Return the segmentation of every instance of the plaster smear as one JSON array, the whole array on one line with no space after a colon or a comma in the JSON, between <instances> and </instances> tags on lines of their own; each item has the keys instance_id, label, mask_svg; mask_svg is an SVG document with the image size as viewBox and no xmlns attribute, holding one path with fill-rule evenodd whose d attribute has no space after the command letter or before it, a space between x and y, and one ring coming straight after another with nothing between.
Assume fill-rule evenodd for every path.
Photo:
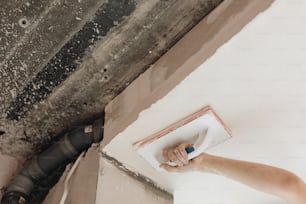
<instances>
[{"instance_id":1,"label":"plaster smear","mask_svg":"<svg viewBox=\"0 0 306 204\"><path fill-rule=\"evenodd\" d=\"M306 63L305 59L306 43L306 28L304 24L306 17L306 1L302 0L289 1L285 0L277 0L270 9L258 16L226 44L219 49L216 53L163 98L141 113L138 119L115 138L104 150L109 155L114 157L125 164L130 169L146 176L158 183L163 188L174 193L176 204L210 203L267 203L271 204L282 203L279 199L254 190L226 178L206 173L186 173L182 174L162 172L158 172L136 153L132 145L135 142L157 132L162 129L207 105L211 105L232 130L233 138L209 150L208 153L225 157L269 164L292 171L306 181L306 139L305 135L306 129L305 123L306 119Z\"/></svg>"}]
</instances>

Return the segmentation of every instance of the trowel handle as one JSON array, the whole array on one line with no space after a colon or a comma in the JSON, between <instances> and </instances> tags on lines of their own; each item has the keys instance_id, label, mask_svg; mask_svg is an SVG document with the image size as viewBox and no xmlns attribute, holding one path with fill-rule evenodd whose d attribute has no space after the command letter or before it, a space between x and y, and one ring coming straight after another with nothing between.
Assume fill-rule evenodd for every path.
<instances>
[{"instance_id":1,"label":"trowel handle","mask_svg":"<svg viewBox=\"0 0 306 204\"><path fill-rule=\"evenodd\" d=\"M185 150L188 155L190 153L196 150L195 149L194 147L187 147Z\"/></svg>"},{"instance_id":2,"label":"trowel handle","mask_svg":"<svg viewBox=\"0 0 306 204\"><path fill-rule=\"evenodd\" d=\"M186 153L189 154L195 151L195 148L193 147L188 147L186 148L185 149ZM167 164L172 166L176 166L176 164L175 163L171 161L167 161ZM188 157L189 159L189 156Z\"/></svg>"},{"instance_id":3,"label":"trowel handle","mask_svg":"<svg viewBox=\"0 0 306 204\"><path fill-rule=\"evenodd\" d=\"M207 129L204 131L200 132L196 141L192 147L189 147L185 148L186 153L187 151L188 156L188 160L190 160L196 157L202 153L205 147L205 145L204 141L206 137L208 131ZM168 161L167 163L172 166L173 166L177 165L173 162Z\"/></svg>"},{"instance_id":4,"label":"trowel handle","mask_svg":"<svg viewBox=\"0 0 306 204\"><path fill-rule=\"evenodd\" d=\"M188 155L188 160L190 160L196 157L202 153L206 147L206 145L205 141L207 142L209 141L206 141L208 130L207 128L206 130L199 132L198 138L197 139L192 148L193 149L188 149L187 147L186 151ZM191 150L193 151L190 151Z\"/></svg>"}]
</instances>

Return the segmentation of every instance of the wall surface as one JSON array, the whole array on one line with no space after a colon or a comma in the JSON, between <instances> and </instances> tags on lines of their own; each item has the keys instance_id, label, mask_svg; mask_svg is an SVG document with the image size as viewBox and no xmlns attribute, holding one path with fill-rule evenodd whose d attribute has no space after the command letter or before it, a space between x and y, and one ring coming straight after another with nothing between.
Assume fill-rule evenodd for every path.
<instances>
[{"instance_id":1,"label":"wall surface","mask_svg":"<svg viewBox=\"0 0 306 204\"><path fill-rule=\"evenodd\" d=\"M107 161L101 158L97 196L96 204L102 204L106 203L119 204L127 203L140 204L146 203L147 204L172 204L173 200L171 196L165 194L153 188L145 183L139 181L129 176L124 172L120 170Z\"/></svg>"},{"instance_id":2,"label":"wall surface","mask_svg":"<svg viewBox=\"0 0 306 204\"><path fill-rule=\"evenodd\" d=\"M238 159L269 164L292 171L302 178L306 179L305 163L306 163L305 151L306 139L305 141L306 99L306 66L304 56L306 48L306 30L304 25L306 2L299 0L292 4L285 0L278 0L266 11L258 16L204 63L207 44L202 42L201 47L192 56L187 57L184 64L165 82L165 74L155 78L151 78L154 71L161 74L157 69L165 69L165 63L156 63L148 75L144 74L133 89L129 89L124 95L108 107L107 112L110 130L121 119L132 117L135 121L126 128L122 127L116 137L104 150L109 155L124 163L127 168L146 176L167 190L174 192L175 204L193 204L201 202L210 203L265 203L269 204L284 203L277 198L261 193L223 177L202 173L175 174L165 173L158 173L137 155L132 145L136 141L152 134L207 105L211 105L221 116L232 130L233 138L225 143L207 151L211 154ZM162 90L171 87L171 77L184 75L179 71L188 69L190 74L173 89L163 97L152 84L157 83ZM140 114L128 110L120 112L120 107L128 108L131 100L141 101L148 104ZM190 34L174 47L186 53L190 48L184 42ZM203 62L195 71L191 72L187 65L191 65ZM215 40L220 37L217 33L209 45L214 46ZM207 18L205 22L213 21L221 18ZM201 23L195 30L205 27L206 23ZM238 24L224 24L223 28L229 25L233 26ZM165 58L171 56L171 50ZM141 111L143 107L133 109Z\"/></svg>"}]
</instances>

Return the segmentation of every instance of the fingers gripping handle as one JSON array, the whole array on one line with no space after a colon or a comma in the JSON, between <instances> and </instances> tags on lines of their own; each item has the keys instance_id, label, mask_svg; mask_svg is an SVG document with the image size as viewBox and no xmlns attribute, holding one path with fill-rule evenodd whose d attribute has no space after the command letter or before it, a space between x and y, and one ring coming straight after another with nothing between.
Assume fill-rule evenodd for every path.
<instances>
[{"instance_id":1,"label":"fingers gripping handle","mask_svg":"<svg viewBox=\"0 0 306 204\"><path fill-rule=\"evenodd\" d=\"M208 132L208 129L204 130L206 131L201 131L199 134L197 139L193 146L189 147L188 147L184 150L187 152L188 156L188 160L190 160L196 157L202 153L205 149L209 141L206 140L210 138L208 138L206 137ZM166 163L172 166L176 166L175 162L169 161Z\"/></svg>"},{"instance_id":2,"label":"fingers gripping handle","mask_svg":"<svg viewBox=\"0 0 306 204\"><path fill-rule=\"evenodd\" d=\"M207 137L208 133L208 129L205 130L200 132L197 139L192 148L193 148L193 150L188 148L187 147L186 151L188 155L188 160L190 160L196 157L202 153L207 147L207 144L209 144L209 137ZM190 151L191 150L193 151Z\"/></svg>"}]
</instances>

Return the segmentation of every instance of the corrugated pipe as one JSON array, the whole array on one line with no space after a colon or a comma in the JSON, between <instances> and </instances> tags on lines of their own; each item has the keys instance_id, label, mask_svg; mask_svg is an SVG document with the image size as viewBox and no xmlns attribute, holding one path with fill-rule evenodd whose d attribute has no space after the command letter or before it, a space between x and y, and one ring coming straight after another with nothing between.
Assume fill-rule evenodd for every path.
<instances>
[{"instance_id":1,"label":"corrugated pipe","mask_svg":"<svg viewBox=\"0 0 306 204\"><path fill-rule=\"evenodd\" d=\"M11 182L7 188L5 193L1 200L1 204L26 204L28 199L29 199L35 183L37 183L45 178L55 170L61 165L66 165L77 158L80 153L91 146L92 143L96 143L100 142L103 138L103 119L95 121L92 125L84 127L78 127L69 132L65 134L64 138L50 147L39 155L33 158L17 176L13 178Z\"/></svg>"}]
</instances>

